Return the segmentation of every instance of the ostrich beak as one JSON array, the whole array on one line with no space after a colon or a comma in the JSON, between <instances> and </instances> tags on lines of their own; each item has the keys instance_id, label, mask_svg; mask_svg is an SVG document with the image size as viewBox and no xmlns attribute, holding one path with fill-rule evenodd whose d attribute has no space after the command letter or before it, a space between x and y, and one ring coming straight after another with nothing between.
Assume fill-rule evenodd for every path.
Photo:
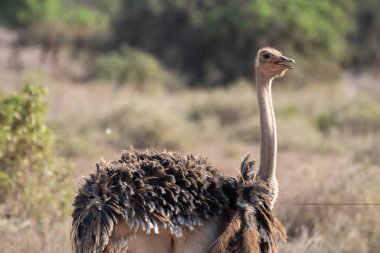
<instances>
[{"instance_id":1,"label":"ostrich beak","mask_svg":"<svg viewBox=\"0 0 380 253\"><path fill-rule=\"evenodd\" d=\"M289 69L293 69L294 67L295 60L288 58L284 56L280 56L278 60L275 63L279 65L284 66Z\"/></svg>"}]
</instances>

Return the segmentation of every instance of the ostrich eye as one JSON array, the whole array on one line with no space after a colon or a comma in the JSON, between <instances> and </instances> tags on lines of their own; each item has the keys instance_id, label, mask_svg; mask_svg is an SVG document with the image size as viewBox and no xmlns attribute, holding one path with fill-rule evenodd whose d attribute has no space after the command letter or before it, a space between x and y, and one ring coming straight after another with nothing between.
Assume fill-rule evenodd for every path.
<instances>
[{"instance_id":1,"label":"ostrich eye","mask_svg":"<svg viewBox=\"0 0 380 253\"><path fill-rule=\"evenodd\" d=\"M268 53L264 53L263 56L264 59L269 59L270 58L270 54Z\"/></svg>"}]
</instances>

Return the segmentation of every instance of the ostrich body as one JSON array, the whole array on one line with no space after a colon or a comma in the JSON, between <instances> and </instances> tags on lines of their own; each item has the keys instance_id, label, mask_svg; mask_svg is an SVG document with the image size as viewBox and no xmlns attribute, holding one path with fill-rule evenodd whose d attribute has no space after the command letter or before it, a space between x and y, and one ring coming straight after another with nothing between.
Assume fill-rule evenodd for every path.
<instances>
[{"instance_id":1,"label":"ostrich body","mask_svg":"<svg viewBox=\"0 0 380 253\"><path fill-rule=\"evenodd\" d=\"M101 253L176 252L198 253L205 252L277 252L277 235L286 240L285 228L278 219L273 216L271 210L277 196L277 182L275 176L276 156L277 150L275 121L271 96L271 83L274 78L282 76L294 61L285 57L277 50L270 48L263 48L258 51L255 65L257 94L260 113L261 131L261 155L259 171L256 175L253 169L255 163L246 156L241 163L241 175L237 178L224 176L203 157L166 152L161 153L151 149L142 152L132 149L125 151L119 160L98 163L96 172L89 177L74 200L73 225L71 234L73 250L77 253Z\"/></svg>"}]
</instances>

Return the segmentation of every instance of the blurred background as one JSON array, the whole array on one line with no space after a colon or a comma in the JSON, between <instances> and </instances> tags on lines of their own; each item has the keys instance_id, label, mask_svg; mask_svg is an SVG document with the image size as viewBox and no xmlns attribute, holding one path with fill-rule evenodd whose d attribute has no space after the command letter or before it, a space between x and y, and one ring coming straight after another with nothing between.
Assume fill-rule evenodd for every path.
<instances>
[{"instance_id":1,"label":"blurred background","mask_svg":"<svg viewBox=\"0 0 380 253\"><path fill-rule=\"evenodd\" d=\"M69 237L73 196L85 177L94 171L95 164L101 157L113 161L130 145L140 149L150 147L205 155L227 175L237 175L241 157L249 152L255 159L259 158L259 117L253 82L253 59L259 47L270 45L283 51L286 56L296 59L296 68L274 84L273 97L277 120L279 144L278 171L280 194L274 211L287 226L289 242L280 245L280 252L378 252L380 245L380 104L380 0L357 1L335 0L308 1L304 0L279 1L263 0L163 0L134 1L130 0L2 0L0 11L0 236L1 252L71 252ZM300 205L306 203L323 205Z\"/></svg>"}]
</instances>

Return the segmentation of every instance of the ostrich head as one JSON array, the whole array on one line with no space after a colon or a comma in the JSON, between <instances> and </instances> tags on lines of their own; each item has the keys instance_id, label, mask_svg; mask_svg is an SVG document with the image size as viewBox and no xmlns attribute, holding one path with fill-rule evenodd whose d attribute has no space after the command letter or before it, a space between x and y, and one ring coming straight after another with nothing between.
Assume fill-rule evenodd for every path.
<instances>
[{"instance_id":1,"label":"ostrich head","mask_svg":"<svg viewBox=\"0 0 380 253\"><path fill-rule=\"evenodd\" d=\"M266 47L261 49L260 49L257 55L255 64L256 68L256 73L261 75L264 79L269 80L274 79L272 78L282 77L288 69L292 69L295 61L284 56L283 56L281 52L273 48Z\"/></svg>"}]
</instances>

